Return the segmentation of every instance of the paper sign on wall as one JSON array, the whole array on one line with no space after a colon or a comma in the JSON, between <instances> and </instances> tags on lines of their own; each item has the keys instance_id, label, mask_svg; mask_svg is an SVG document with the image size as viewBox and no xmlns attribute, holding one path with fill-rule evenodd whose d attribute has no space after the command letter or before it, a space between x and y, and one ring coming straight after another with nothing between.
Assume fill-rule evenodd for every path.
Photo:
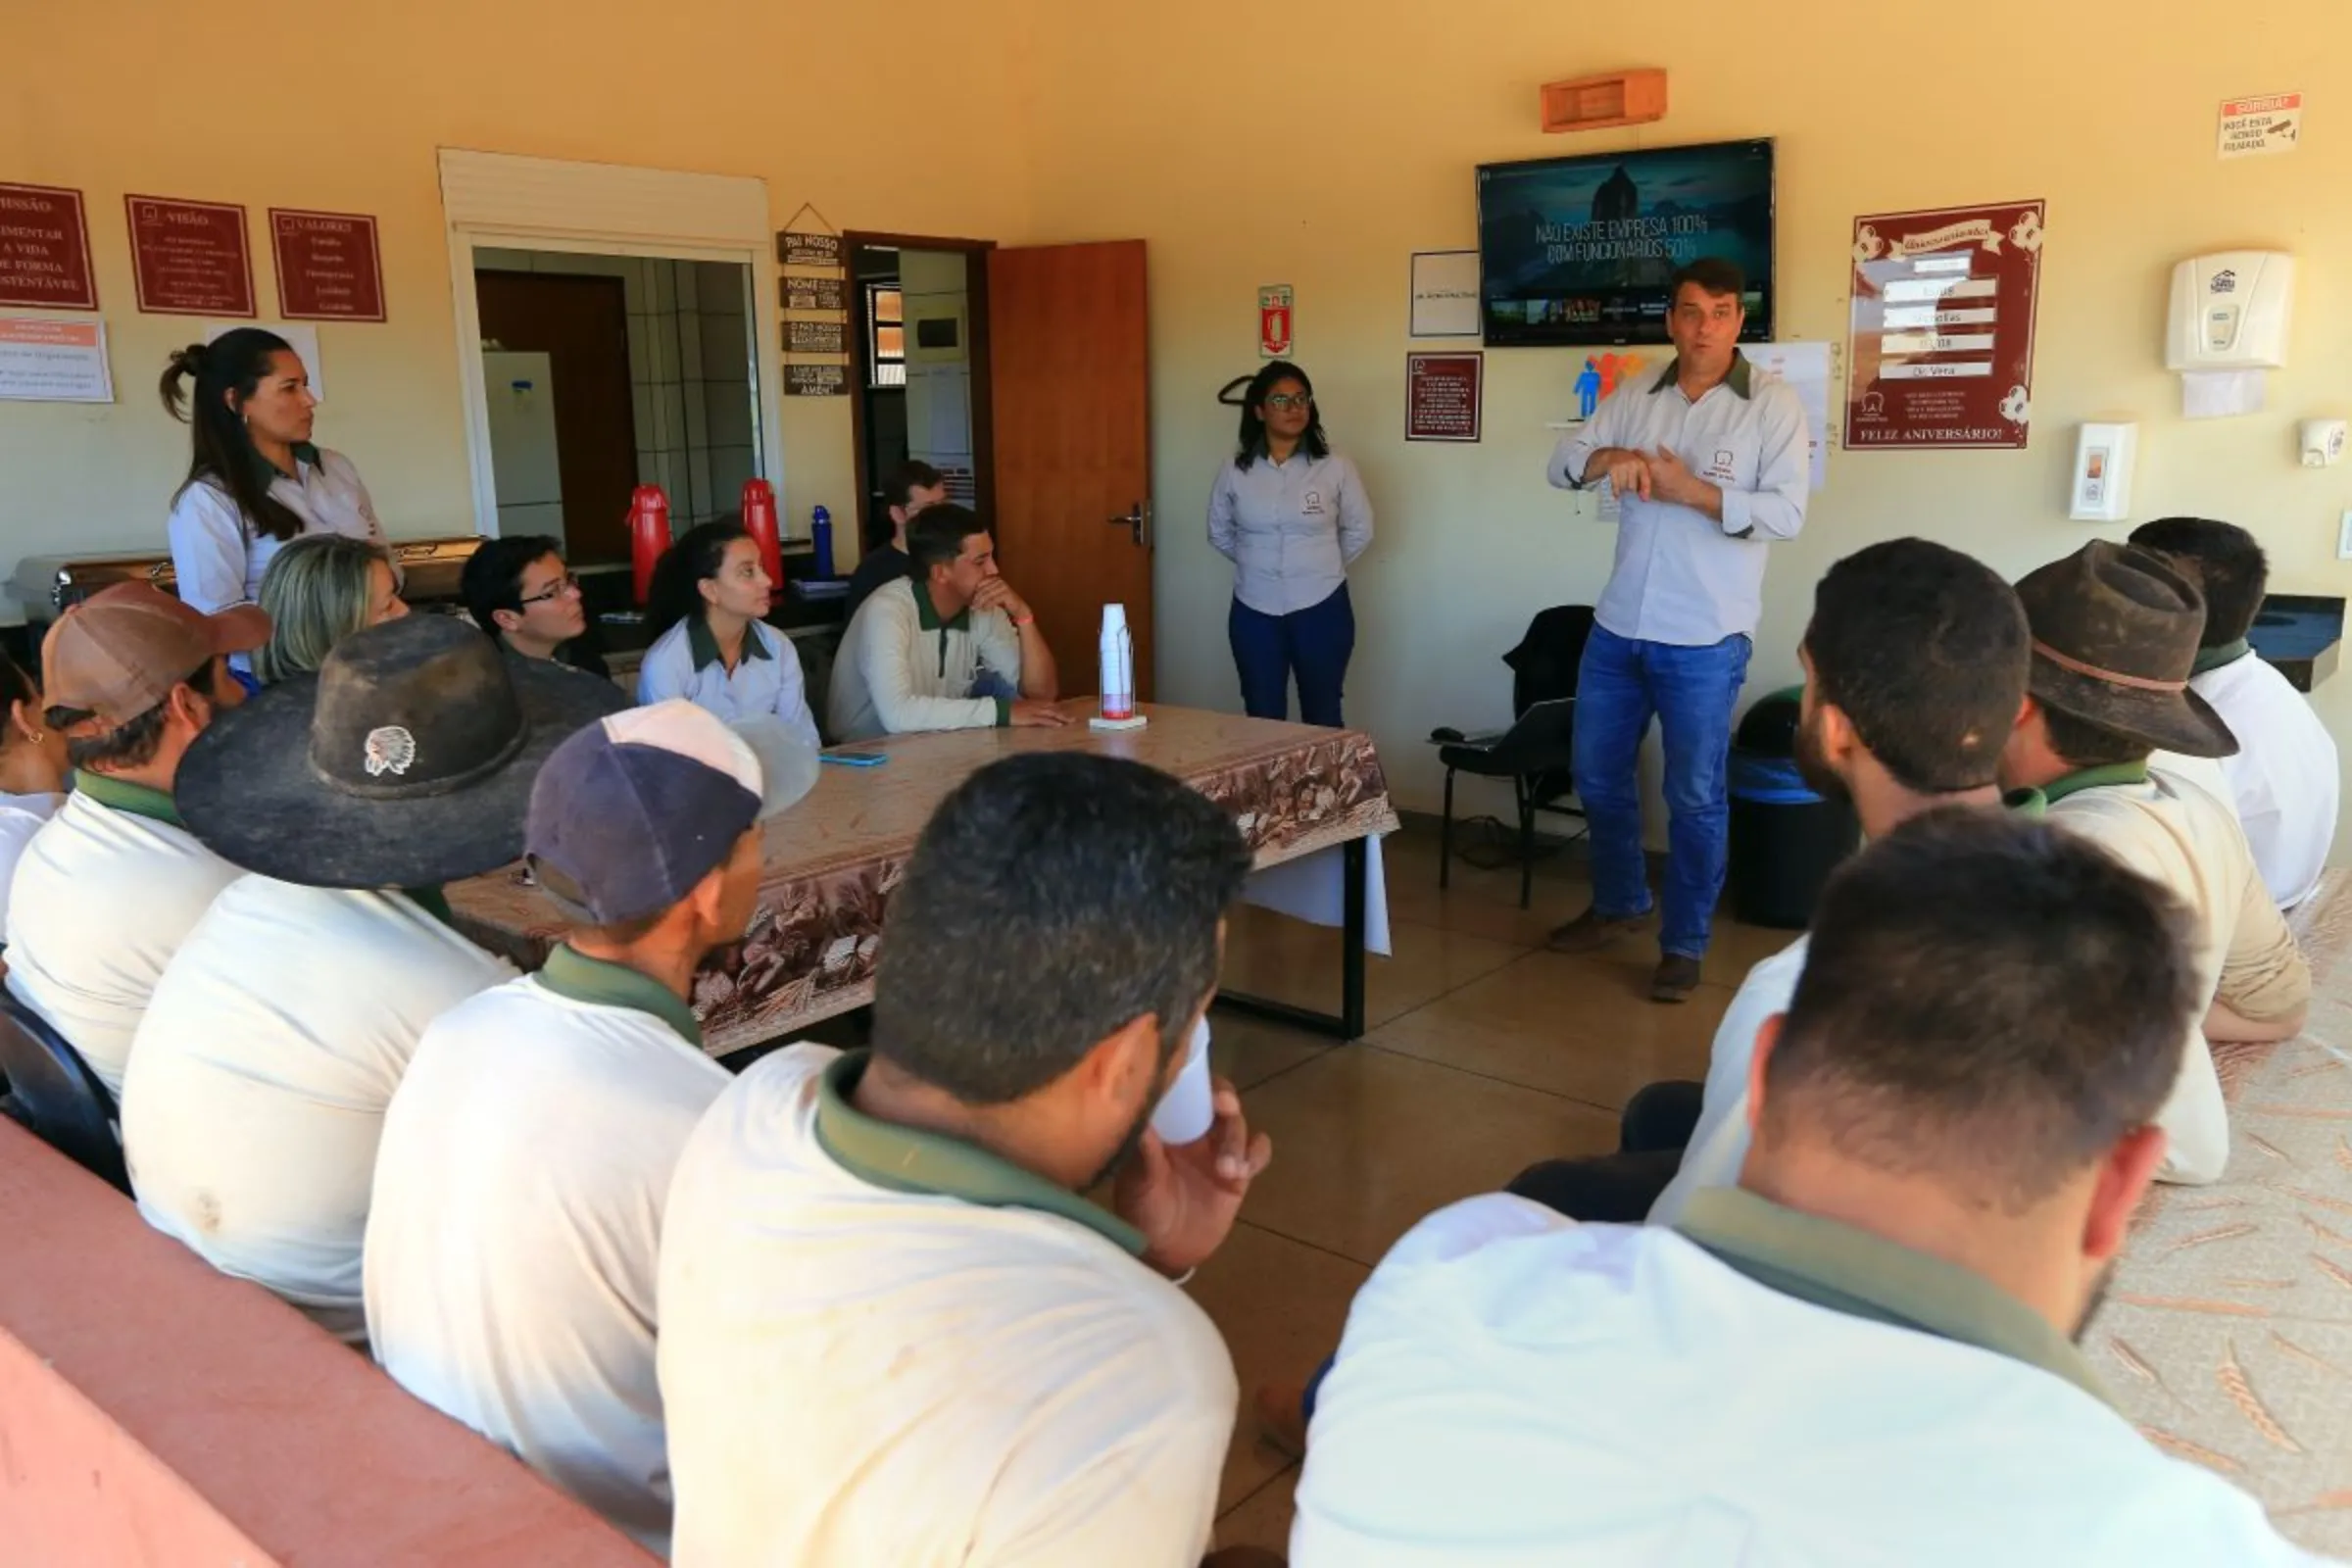
<instances>
[{"instance_id":1,"label":"paper sign on wall","mask_svg":"<svg viewBox=\"0 0 2352 1568\"><path fill-rule=\"evenodd\" d=\"M1853 222L1850 363L1844 445L1847 451L1939 448L2024 448L2030 425L2038 266L2045 239L2045 204L2038 200L1863 217Z\"/></svg>"},{"instance_id":2,"label":"paper sign on wall","mask_svg":"<svg viewBox=\"0 0 2352 1568\"><path fill-rule=\"evenodd\" d=\"M2217 153L2223 159L2293 152L2298 145L2304 95L2294 92L2225 101L2220 110Z\"/></svg>"},{"instance_id":3,"label":"paper sign on wall","mask_svg":"<svg viewBox=\"0 0 2352 1568\"><path fill-rule=\"evenodd\" d=\"M1480 257L1477 251L1417 252L1411 257L1410 335L1416 337L1475 337L1482 334L1479 311Z\"/></svg>"},{"instance_id":4,"label":"paper sign on wall","mask_svg":"<svg viewBox=\"0 0 2352 1568\"><path fill-rule=\"evenodd\" d=\"M0 400L48 402L108 403L114 401L108 365L104 323L96 320L61 320L31 318L0 318Z\"/></svg>"},{"instance_id":5,"label":"paper sign on wall","mask_svg":"<svg viewBox=\"0 0 2352 1568\"><path fill-rule=\"evenodd\" d=\"M1260 324L1260 357L1264 360L1284 359L1292 353L1294 332L1294 299L1290 285L1274 285L1261 288L1257 293Z\"/></svg>"},{"instance_id":6,"label":"paper sign on wall","mask_svg":"<svg viewBox=\"0 0 2352 1568\"><path fill-rule=\"evenodd\" d=\"M1474 443L1481 439L1483 393L1483 354L1477 352L1458 354L1407 353L1407 440Z\"/></svg>"},{"instance_id":7,"label":"paper sign on wall","mask_svg":"<svg viewBox=\"0 0 2352 1568\"><path fill-rule=\"evenodd\" d=\"M1757 374L1786 381L1796 394L1804 412L1810 458L1810 489L1820 490L1826 481L1826 454L1829 440L1830 391L1834 375L1834 345L1824 342L1777 342L1743 345L1741 351Z\"/></svg>"}]
</instances>

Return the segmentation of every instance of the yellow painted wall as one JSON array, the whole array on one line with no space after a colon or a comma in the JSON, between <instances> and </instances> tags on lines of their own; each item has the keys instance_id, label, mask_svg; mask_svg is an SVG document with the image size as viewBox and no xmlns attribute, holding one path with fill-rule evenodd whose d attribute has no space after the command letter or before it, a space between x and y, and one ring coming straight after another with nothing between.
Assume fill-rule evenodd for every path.
<instances>
[{"instance_id":1,"label":"yellow painted wall","mask_svg":"<svg viewBox=\"0 0 2352 1568\"><path fill-rule=\"evenodd\" d=\"M277 25L210 24L191 9L94 0L11 18L11 92L0 96L0 178L82 187L88 197L120 402L111 408L0 407L0 554L153 545L186 447L152 400L152 380L188 322L134 312L120 200L125 190L247 203L257 242L270 204L369 212L382 219L391 324L321 328L333 395L319 434L356 458L396 532L459 529L470 515L434 149L441 145L765 177L777 224L811 199L840 226L1037 241L1143 236L1152 247L1161 695L1173 701L1239 706L1222 628L1230 574L1201 537L1207 482L1233 437L1215 387L1254 367L1254 289L1281 281L1298 289L1298 355L1316 375L1330 429L1361 466L1380 511L1380 541L1354 577L1361 628L1348 712L1380 738L1405 803L1435 806L1429 727L1505 717L1508 683L1496 657L1537 608L1596 595L1611 540L1540 476L1575 367L1566 352L1492 353L1483 445L1407 445L1401 439L1408 253L1474 243L1471 169L1477 162L1764 134L1778 137L1782 336L1843 341L1849 222L1858 213L2034 196L2049 200L2033 448L2021 454L1835 454L1804 538L1775 550L1753 684L1789 681L1811 584L1829 562L1870 540L1910 531L1949 540L2017 574L2086 538L2062 506L2075 422L2119 412L2143 422L2135 514L2198 511L2242 520L2266 539L2281 590L2346 593L2352 570L2332 558L2335 515L2352 503L2352 466L2311 473L2294 466L2292 420L2352 411L2352 16L2338 0L2276 0L2244 28L2165 26L2126 0L1984 0L1965 11L1813 0L1778 12L1714 0L1664 8L1572 8L1527 0L1295 0L1276 11L1225 1L1106 11L1068 0L914 0L888 13L681 0L660 7L443 0L322 11ZM2293 358L2261 416L2185 424L2160 355L2166 277L2180 256L2246 244L2289 247L2301 261ZM1544 79L1639 63L1670 69L1674 111L1662 124L1570 138L1535 130L1535 89ZM786 400L786 510L854 516L847 400ZM2306 146L2292 157L2218 164L2213 113L2221 97L2281 88L2311 95ZM2352 743L2352 674L2317 694L2339 742ZM256 264L266 314L274 291L266 254Z\"/></svg>"},{"instance_id":2,"label":"yellow painted wall","mask_svg":"<svg viewBox=\"0 0 2352 1568\"><path fill-rule=\"evenodd\" d=\"M1611 535L1544 484L1543 467L1578 364L1567 351L1490 352L1483 445L1407 445L1401 440L1409 252L1475 244L1472 167L1481 162L1762 135L1777 137L1781 337L1843 340L1850 220L1861 213L2034 197L2048 200L2032 448L2022 453L1833 454L1803 537L1775 549L1750 693L1790 682L1812 584L1830 562L1871 540L1917 532L1971 550L2012 576L2076 548L2091 531L2064 516L2075 423L2117 411L2142 421L2134 516L2194 512L2239 520L2264 538L2280 590L2346 594L2352 567L2332 558L2336 515L2352 504L2352 468L2300 470L2291 426L2299 416L2352 413L2352 11L2339 0L2278 0L2235 24L2158 25L2159 8L2114 0L1987 0L1960 9L1856 0L1594 7L1509 1L1294 0L1277 10L1222 4L1129 9L1114 40L1077 26L1050 33L1038 63L1036 222L1049 238L1144 236L1151 246L1161 697L1239 708L1223 627L1231 574L1201 536L1208 480L1234 436L1215 388L1255 366L1255 288L1285 282L1297 288L1297 356L1315 377L1328 429L1360 466L1379 513L1379 540L1352 579L1360 631L1347 711L1376 734L1404 801L1434 808L1439 784L1428 729L1507 720L1508 674L1495 659L1544 605L1593 601L1610 562ZM2190 424L2178 418L2178 379L2162 370L2162 315L2171 264L2186 254L2247 245L2286 247L2300 258L2292 358L2260 416ZM1537 130L1540 82L1637 64L1669 69L1673 112L1655 125L1563 137ZM2307 145L2290 157L2216 162L2215 110L2227 96L2297 88L2310 95ZM2318 705L2352 756L2352 672L2320 688Z\"/></svg>"},{"instance_id":3,"label":"yellow painted wall","mask_svg":"<svg viewBox=\"0 0 2352 1568\"><path fill-rule=\"evenodd\" d=\"M1026 226L1027 184L1016 98L1001 70L929 69L910 57L904 40L919 36L941 62L994 58L1007 50L979 10L948 0L906 0L884 15L855 8L670 0L660 6L406 0L264 17L124 0L85 0L64 7L10 7L8 89L0 95L0 179L77 187L85 193L118 400L111 408L0 404L0 558L68 550L160 548L168 499L186 469L187 432L162 413L153 390L169 349L191 339L194 320L136 312L122 199L126 191L246 204L263 317L275 305L265 212L270 205L370 213L379 218L390 319L385 325L321 324L321 354L330 384L318 438L354 458L394 534L468 531L473 526L436 149L446 146L765 178L777 227L810 200L837 225L994 235ZM786 514L803 519L818 501L854 519L849 400L785 399Z\"/></svg>"}]
</instances>

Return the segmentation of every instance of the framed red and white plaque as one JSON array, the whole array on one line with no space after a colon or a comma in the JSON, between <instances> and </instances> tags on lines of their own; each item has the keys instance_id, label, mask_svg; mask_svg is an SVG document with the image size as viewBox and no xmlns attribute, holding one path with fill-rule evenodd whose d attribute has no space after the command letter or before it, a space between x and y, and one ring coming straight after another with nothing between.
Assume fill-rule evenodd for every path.
<instances>
[{"instance_id":1,"label":"framed red and white plaque","mask_svg":"<svg viewBox=\"0 0 2352 1568\"><path fill-rule=\"evenodd\" d=\"M1853 230L1850 367L1844 444L1848 451L1948 448L2024 448L2029 434L2039 260L2044 238L2044 202L2019 202L1858 218Z\"/></svg>"},{"instance_id":2,"label":"framed red and white plaque","mask_svg":"<svg viewBox=\"0 0 2352 1568\"><path fill-rule=\"evenodd\" d=\"M249 318L255 317L254 282L246 235L246 211L242 206L135 195L125 196L138 310L144 313Z\"/></svg>"},{"instance_id":3,"label":"framed red and white plaque","mask_svg":"<svg viewBox=\"0 0 2352 1568\"><path fill-rule=\"evenodd\" d=\"M278 283L280 314L288 318L384 322L386 315L376 220L370 216L274 209L269 211Z\"/></svg>"},{"instance_id":4,"label":"framed red and white plaque","mask_svg":"<svg viewBox=\"0 0 2352 1568\"><path fill-rule=\"evenodd\" d=\"M0 182L0 305L93 311L98 308L82 194L79 190Z\"/></svg>"}]
</instances>

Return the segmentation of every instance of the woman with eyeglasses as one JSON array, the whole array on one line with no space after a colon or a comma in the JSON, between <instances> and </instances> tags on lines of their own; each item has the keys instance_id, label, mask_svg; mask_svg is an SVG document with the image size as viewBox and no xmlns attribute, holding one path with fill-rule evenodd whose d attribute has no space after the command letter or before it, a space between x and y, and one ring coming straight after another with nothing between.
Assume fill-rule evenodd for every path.
<instances>
[{"instance_id":1,"label":"woman with eyeglasses","mask_svg":"<svg viewBox=\"0 0 2352 1568\"><path fill-rule=\"evenodd\" d=\"M581 583L568 571L558 540L550 536L526 535L484 540L467 561L461 576L461 592L472 619L514 658L552 661L609 680L610 671L590 633Z\"/></svg>"},{"instance_id":2,"label":"woman with eyeglasses","mask_svg":"<svg viewBox=\"0 0 2352 1568\"><path fill-rule=\"evenodd\" d=\"M1244 397L1237 453L1215 479L1209 504L1208 532L1212 547L1237 565L1229 631L1247 713L1254 718L1287 719L1291 680L1297 679L1300 719L1308 725L1341 726L1342 693L1356 629L1344 570L1372 543L1373 513L1353 464L1330 450L1305 371L1287 362L1270 362L1252 379Z\"/></svg>"}]
</instances>

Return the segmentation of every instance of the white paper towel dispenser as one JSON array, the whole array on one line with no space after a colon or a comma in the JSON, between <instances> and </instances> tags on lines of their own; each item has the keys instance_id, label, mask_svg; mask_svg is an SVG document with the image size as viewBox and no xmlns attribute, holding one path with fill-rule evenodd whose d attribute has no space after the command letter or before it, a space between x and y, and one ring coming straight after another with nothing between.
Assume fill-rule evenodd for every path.
<instances>
[{"instance_id":1,"label":"white paper towel dispenser","mask_svg":"<svg viewBox=\"0 0 2352 1568\"><path fill-rule=\"evenodd\" d=\"M2168 326L2167 368L2177 371L2212 371L2273 368L2283 366L2292 288L2293 257L2281 253L2239 251L2203 256L2180 263L2173 275Z\"/></svg>"}]
</instances>

